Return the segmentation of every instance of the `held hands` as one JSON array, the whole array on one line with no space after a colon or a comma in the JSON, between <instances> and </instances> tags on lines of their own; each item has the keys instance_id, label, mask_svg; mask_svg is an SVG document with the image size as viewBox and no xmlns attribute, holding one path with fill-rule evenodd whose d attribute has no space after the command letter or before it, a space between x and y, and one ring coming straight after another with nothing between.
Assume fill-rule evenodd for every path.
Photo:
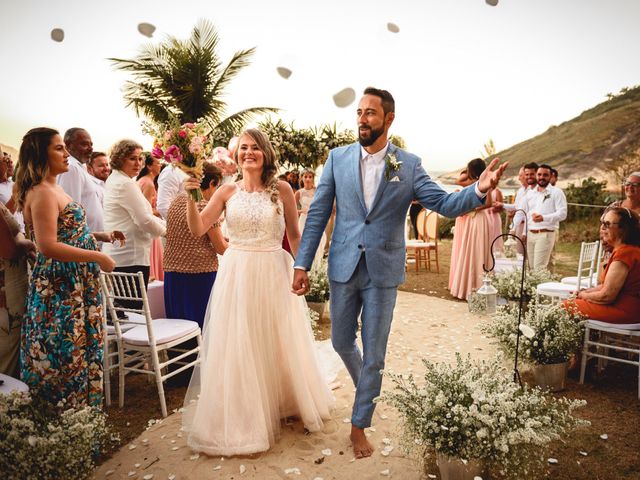
<instances>
[{"instance_id":1,"label":"held hands","mask_svg":"<svg viewBox=\"0 0 640 480\"><path fill-rule=\"evenodd\" d=\"M307 272L303 270L299 269L294 269L294 274L292 286L292 293L301 296L305 294L309 291L310 286Z\"/></svg>"},{"instance_id":2,"label":"held hands","mask_svg":"<svg viewBox=\"0 0 640 480\"><path fill-rule=\"evenodd\" d=\"M479 191L483 194L496 187L504 171L508 165L508 162L505 162L501 165L493 172L493 168L497 166L500 160L496 156L491 162L485 170L483 171L478 180L478 187Z\"/></svg>"},{"instance_id":3,"label":"held hands","mask_svg":"<svg viewBox=\"0 0 640 480\"><path fill-rule=\"evenodd\" d=\"M544 219L542 215L535 213L533 213L532 216L532 220L537 223L542 222Z\"/></svg>"}]
</instances>

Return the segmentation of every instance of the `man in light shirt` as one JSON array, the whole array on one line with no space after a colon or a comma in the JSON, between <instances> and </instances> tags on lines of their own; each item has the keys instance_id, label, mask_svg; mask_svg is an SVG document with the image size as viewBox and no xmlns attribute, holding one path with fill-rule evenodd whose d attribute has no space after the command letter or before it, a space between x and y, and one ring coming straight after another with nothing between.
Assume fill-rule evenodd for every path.
<instances>
[{"instance_id":1,"label":"man in light shirt","mask_svg":"<svg viewBox=\"0 0 640 480\"><path fill-rule=\"evenodd\" d=\"M103 213L100 189L87 171L86 164L90 159L93 149L92 141L88 132L81 128L76 127L66 130L64 137L65 145L70 154L68 158L69 166L68 171L58 176L58 183L70 197L84 208L88 227L90 231L104 231L103 224Z\"/></svg>"},{"instance_id":2,"label":"man in light shirt","mask_svg":"<svg viewBox=\"0 0 640 480\"><path fill-rule=\"evenodd\" d=\"M110 173L109 161L107 155L102 152L93 152L87 165L87 170L95 184L99 187L98 194L99 192L100 203L103 204L105 183Z\"/></svg>"},{"instance_id":3,"label":"man in light shirt","mask_svg":"<svg viewBox=\"0 0 640 480\"><path fill-rule=\"evenodd\" d=\"M550 185L551 169L549 165L544 164L539 166L536 173L537 187L527 193L524 203L524 209L527 213L528 224L527 239L527 254L530 268L534 269L547 268L552 252L561 221L565 220L567 215L567 203L565 195L561 189Z\"/></svg>"},{"instance_id":4,"label":"man in light shirt","mask_svg":"<svg viewBox=\"0 0 640 480\"><path fill-rule=\"evenodd\" d=\"M158 190L156 208L162 218L166 220L169 208L174 199L181 193L184 192L184 180L188 178L188 175L179 168L170 164L161 170L161 172L158 177Z\"/></svg>"},{"instance_id":5,"label":"man in light shirt","mask_svg":"<svg viewBox=\"0 0 640 480\"><path fill-rule=\"evenodd\" d=\"M528 162L522 169L522 180L519 175L522 187L518 190L514 203L517 211L514 212L513 219L510 229L510 233L514 234L522 240L526 244L527 239L525 221L525 214L521 211L525 209L525 200L526 196L532 189L536 188L537 184L536 173L538 168L538 164L534 162ZM518 241L516 248L518 253L523 254L524 250Z\"/></svg>"}]
</instances>

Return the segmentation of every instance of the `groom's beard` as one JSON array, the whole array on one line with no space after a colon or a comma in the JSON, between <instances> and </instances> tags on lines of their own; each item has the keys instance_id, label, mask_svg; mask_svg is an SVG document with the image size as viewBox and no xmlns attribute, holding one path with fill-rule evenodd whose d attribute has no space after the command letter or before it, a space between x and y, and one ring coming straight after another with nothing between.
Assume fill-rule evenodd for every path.
<instances>
[{"instance_id":1,"label":"groom's beard","mask_svg":"<svg viewBox=\"0 0 640 480\"><path fill-rule=\"evenodd\" d=\"M358 139L360 144L365 147L372 145L384 132L384 126L377 130L370 127L366 126L368 136L363 136L361 129L358 130L359 134Z\"/></svg>"}]
</instances>

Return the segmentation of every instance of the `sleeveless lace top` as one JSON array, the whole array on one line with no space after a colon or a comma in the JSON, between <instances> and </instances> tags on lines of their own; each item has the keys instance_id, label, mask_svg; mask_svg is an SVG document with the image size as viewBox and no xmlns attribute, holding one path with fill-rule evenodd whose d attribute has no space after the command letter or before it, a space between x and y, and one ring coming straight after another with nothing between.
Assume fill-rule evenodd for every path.
<instances>
[{"instance_id":1,"label":"sleeveless lace top","mask_svg":"<svg viewBox=\"0 0 640 480\"><path fill-rule=\"evenodd\" d=\"M274 250L282 248L282 241L285 230L282 201L278 200L278 206L272 202L269 194L264 192L248 192L237 186L236 192L231 196L226 205L226 220L230 247L253 250Z\"/></svg>"}]
</instances>

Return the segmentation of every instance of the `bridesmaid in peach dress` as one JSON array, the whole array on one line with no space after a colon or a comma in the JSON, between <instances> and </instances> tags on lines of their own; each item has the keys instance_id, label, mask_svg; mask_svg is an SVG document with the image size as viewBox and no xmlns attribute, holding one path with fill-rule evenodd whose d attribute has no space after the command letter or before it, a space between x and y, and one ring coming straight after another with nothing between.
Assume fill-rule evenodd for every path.
<instances>
[{"instance_id":1,"label":"bridesmaid in peach dress","mask_svg":"<svg viewBox=\"0 0 640 480\"><path fill-rule=\"evenodd\" d=\"M151 203L154 215L160 217L160 213L156 210L157 192L157 186L156 184L158 176L161 170L161 166L159 160L147 152L143 152L145 159L145 165L140 172L137 178L137 181L145 197ZM152 240L150 255L150 279L164 281L164 273L162 260L163 254L162 242L159 236Z\"/></svg>"},{"instance_id":2,"label":"bridesmaid in peach dress","mask_svg":"<svg viewBox=\"0 0 640 480\"><path fill-rule=\"evenodd\" d=\"M449 274L449 289L452 296L465 300L470 293L481 286L484 275L483 264L489 265L491 258L489 248L494 236L494 223L490 215L493 198L491 190L487 195L486 203L474 211L456 219L451 257L451 266ZM485 162L480 158L470 161L456 183L463 187L474 183L486 168Z\"/></svg>"}]
</instances>

